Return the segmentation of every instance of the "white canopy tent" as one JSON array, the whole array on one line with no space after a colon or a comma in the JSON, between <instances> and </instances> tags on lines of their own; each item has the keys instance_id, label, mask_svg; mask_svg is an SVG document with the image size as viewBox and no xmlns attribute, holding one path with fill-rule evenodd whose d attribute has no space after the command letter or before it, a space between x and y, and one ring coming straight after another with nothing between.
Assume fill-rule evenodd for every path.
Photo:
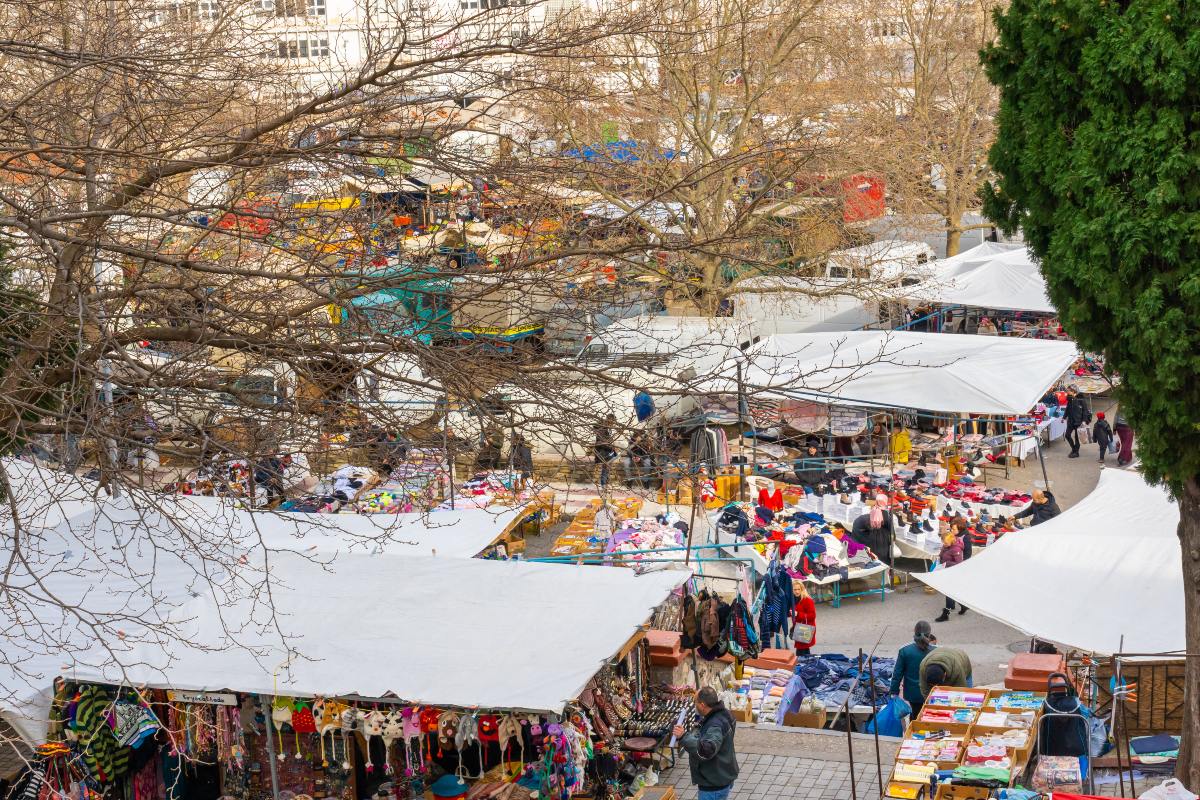
<instances>
[{"instance_id":1,"label":"white canopy tent","mask_svg":"<svg viewBox=\"0 0 1200 800\"><path fill-rule=\"evenodd\" d=\"M914 577L975 611L1018 628L1028 634L1102 655L1118 652L1154 654L1185 651L1184 591L1180 547L1176 532L1180 511L1164 489L1148 485L1138 474L1110 469L1102 472L1098 486L1088 497L1053 519L1026 530L1011 533L960 565L928 573L914 573ZM1136 508L1135 523L1131 529L1129 511Z\"/></svg>"},{"instance_id":2,"label":"white canopy tent","mask_svg":"<svg viewBox=\"0 0 1200 800\"><path fill-rule=\"evenodd\" d=\"M165 530L174 523L152 509L142 509L140 524L118 517L74 518L43 532L9 578L25 597L19 621L8 606L0 610L0 630L15 631L30 616L55 634L50 641L9 641L11 658L0 664L0 701L10 718L36 740L45 709L38 705L53 677L200 691L232 690L265 694L391 697L418 704L556 712L578 695L598 668L636 634L654 610L691 573L681 570L637 576L633 570L389 554L310 555L304 552L238 548L216 537L186 549ZM121 636L98 642L95 619L121 626Z\"/></svg>"},{"instance_id":3,"label":"white canopy tent","mask_svg":"<svg viewBox=\"0 0 1200 800\"><path fill-rule=\"evenodd\" d=\"M15 459L4 459L3 466L25 529L33 530L55 526L70 518L74 526L110 525L143 526L148 507L190 535L209 537L235 546L293 550L307 554L384 553L472 558L500 539L522 514L520 507L477 508L401 514L319 514L251 511L238 507L233 500L213 497L169 495L138 491L134 497L111 498L98 483ZM4 525L12 526L10 509L4 508L0 515Z\"/></svg>"},{"instance_id":4,"label":"white canopy tent","mask_svg":"<svg viewBox=\"0 0 1200 800\"><path fill-rule=\"evenodd\" d=\"M841 405L910 408L940 412L1018 415L1027 413L1077 358L1074 343L963 335L873 331L786 334L771 337L748 349L739 359L744 365L743 383L746 394L822 401ZM733 360L723 365L718 376L700 385L707 394L732 394L737 390Z\"/></svg>"},{"instance_id":5,"label":"white canopy tent","mask_svg":"<svg viewBox=\"0 0 1200 800\"><path fill-rule=\"evenodd\" d=\"M473 558L500 539L521 514L520 508L504 507L483 509L439 510L427 513L375 514L319 514L250 512L226 507L209 513L207 520L227 526L250 543L261 541L262 546L322 554L353 553L432 555L454 558Z\"/></svg>"},{"instance_id":6,"label":"white canopy tent","mask_svg":"<svg viewBox=\"0 0 1200 800\"><path fill-rule=\"evenodd\" d=\"M939 261L932 265L932 275L921 283L903 290L904 296L917 301L1001 310L1024 311L1053 314L1057 312L1049 299L1045 281L1032 255L1023 245L1001 244L988 242L956 256Z\"/></svg>"}]
</instances>

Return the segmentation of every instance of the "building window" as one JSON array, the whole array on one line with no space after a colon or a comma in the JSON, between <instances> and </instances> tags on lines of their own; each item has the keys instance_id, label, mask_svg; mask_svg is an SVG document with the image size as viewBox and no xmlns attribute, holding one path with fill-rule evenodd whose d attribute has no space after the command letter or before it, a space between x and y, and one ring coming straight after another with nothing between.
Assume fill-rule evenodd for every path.
<instances>
[{"instance_id":1,"label":"building window","mask_svg":"<svg viewBox=\"0 0 1200 800\"><path fill-rule=\"evenodd\" d=\"M874 27L876 36L881 37L899 38L907 35L908 32L906 22L896 20L876 22Z\"/></svg>"},{"instance_id":2,"label":"building window","mask_svg":"<svg viewBox=\"0 0 1200 800\"><path fill-rule=\"evenodd\" d=\"M259 3L260 13L264 13L268 3L273 9L274 15L278 17L324 17L327 13L327 0L255 0Z\"/></svg>"},{"instance_id":3,"label":"building window","mask_svg":"<svg viewBox=\"0 0 1200 800\"><path fill-rule=\"evenodd\" d=\"M329 42L327 38L314 39L306 38L280 40L277 44L275 55L278 59L298 60L329 57Z\"/></svg>"},{"instance_id":4,"label":"building window","mask_svg":"<svg viewBox=\"0 0 1200 800\"><path fill-rule=\"evenodd\" d=\"M482 10L497 9L509 7L520 7L526 5L525 0L460 0L460 9L465 10Z\"/></svg>"},{"instance_id":5,"label":"building window","mask_svg":"<svg viewBox=\"0 0 1200 800\"><path fill-rule=\"evenodd\" d=\"M263 16L269 16L274 15L275 9L275 4L274 0L253 0L252 7L256 14Z\"/></svg>"}]
</instances>

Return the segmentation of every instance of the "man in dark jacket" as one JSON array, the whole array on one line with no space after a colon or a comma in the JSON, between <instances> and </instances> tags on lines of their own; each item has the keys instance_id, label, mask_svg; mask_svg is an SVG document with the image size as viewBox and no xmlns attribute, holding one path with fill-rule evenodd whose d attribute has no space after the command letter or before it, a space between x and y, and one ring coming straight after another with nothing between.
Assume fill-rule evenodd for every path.
<instances>
[{"instance_id":1,"label":"man in dark jacket","mask_svg":"<svg viewBox=\"0 0 1200 800\"><path fill-rule=\"evenodd\" d=\"M678 738L680 746L688 753L692 782L698 787L698 800L726 800L739 773L734 744L736 722L730 713L718 699L716 692L711 687L704 687L697 693L695 707L701 718L700 726L690 731L679 725L675 726L673 733Z\"/></svg>"},{"instance_id":2,"label":"man in dark jacket","mask_svg":"<svg viewBox=\"0 0 1200 800\"><path fill-rule=\"evenodd\" d=\"M1061 512L1056 503L1054 496L1051 492L1035 489L1032 494L1032 502L1030 506L1014 516L1014 519L1031 518L1029 524L1036 525L1058 516Z\"/></svg>"},{"instance_id":3,"label":"man in dark jacket","mask_svg":"<svg viewBox=\"0 0 1200 800\"><path fill-rule=\"evenodd\" d=\"M900 649L894 668L890 688L891 694L900 696L912 706L912 717L915 718L925 700L920 688L921 666L924 659L935 647L936 638L932 633L931 624L925 620L915 624L913 641Z\"/></svg>"},{"instance_id":4,"label":"man in dark jacket","mask_svg":"<svg viewBox=\"0 0 1200 800\"><path fill-rule=\"evenodd\" d=\"M1078 458L1080 454L1080 440L1078 430L1085 424L1090 422L1092 415L1085 401L1076 388L1072 387L1068 391L1069 398L1064 411L1064 415L1067 425L1065 437L1071 448L1068 458Z\"/></svg>"},{"instance_id":5,"label":"man in dark jacket","mask_svg":"<svg viewBox=\"0 0 1200 800\"><path fill-rule=\"evenodd\" d=\"M532 450L522 435L516 434L513 439L510 448L510 466L513 471L520 473L523 482L527 482L533 474Z\"/></svg>"}]
</instances>

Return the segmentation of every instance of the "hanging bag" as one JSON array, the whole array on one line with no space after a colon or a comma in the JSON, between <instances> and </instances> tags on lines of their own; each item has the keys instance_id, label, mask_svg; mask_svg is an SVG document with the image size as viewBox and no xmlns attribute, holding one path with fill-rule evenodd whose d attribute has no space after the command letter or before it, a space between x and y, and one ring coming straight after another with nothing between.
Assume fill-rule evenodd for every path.
<instances>
[{"instance_id":1,"label":"hanging bag","mask_svg":"<svg viewBox=\"0 0 1200 800\"><path fill-rule=\"evenodd\" d=\"M792 641L797 644L804 646L810 645L813 641L815 637L815 626L810 624L796 622L793 626L791 634Z\"/></svg>"}]
</instances>

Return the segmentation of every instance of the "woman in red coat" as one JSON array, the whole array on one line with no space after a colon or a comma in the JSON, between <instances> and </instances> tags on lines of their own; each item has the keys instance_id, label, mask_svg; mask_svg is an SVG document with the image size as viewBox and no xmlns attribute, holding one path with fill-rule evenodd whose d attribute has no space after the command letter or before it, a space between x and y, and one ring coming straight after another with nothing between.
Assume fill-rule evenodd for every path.
<instances>
[{"instance_id":1,"label":"woman in red coat","mask_svg":"<svg viewBox=\"0 0 1200 800\"><path fill-rule=\"evenodd\" d=\"M795 601L794 612L794 624L803 624L813 626L813 634L810 641L805 645L797 640L794 644L797 655L808 655L815 642L815 636L816 614L814 601L807 591L803 581L797 579L792 582Z\"/></svg>"}]
</instances>

